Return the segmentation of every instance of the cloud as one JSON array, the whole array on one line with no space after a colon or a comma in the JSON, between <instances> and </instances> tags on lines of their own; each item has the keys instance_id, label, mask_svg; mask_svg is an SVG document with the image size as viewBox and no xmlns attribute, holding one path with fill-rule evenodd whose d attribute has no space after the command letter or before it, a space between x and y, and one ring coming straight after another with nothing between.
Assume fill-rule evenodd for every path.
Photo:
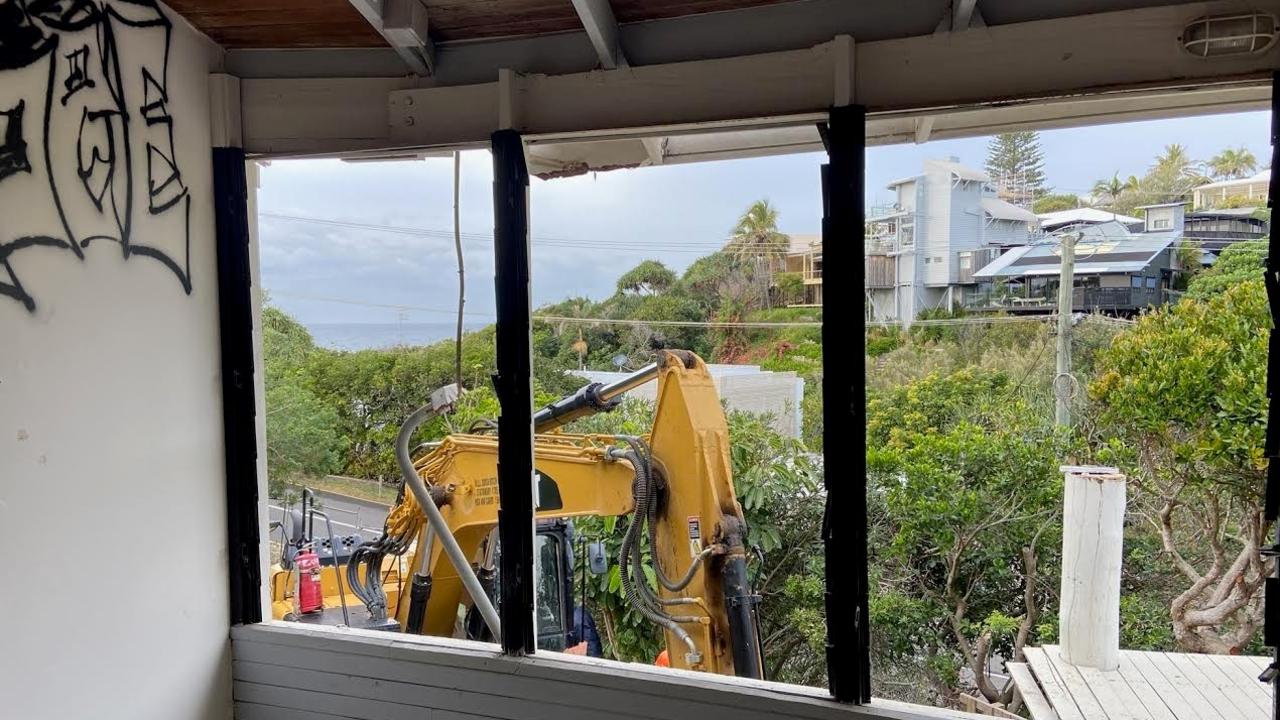
<instances>
[{"instance_id":1,"label":"cloud","mask_svg":"<svg viewBox=\"0 0 1280 720\"><path fill-rule=\"evenodd\" d=\"M374 305L408 305L425 308L453 308L456 301L456 269L452 233L452 161L434 159L420 162L350 164L331 160L278 161L263 169L259 199L262 278L275 303L307 322L394 322L401 310L301 299L305 296L353 300ZM657 259L678 271L721 246L738 215L753 201L766 196L781 209L783 228L798 232L816 232L820 228L818 154L609 172L551 181L531 181L532 287L535 306L580 295L600 299L614 292L617 277L644 259ZM492 175L487 151L463 153L461 208L468 290L468 310L482 316L493 312ZM430 238L274 218L270 215L429 229ZM444 315L414 310L414 320L433 321Z\"/></svg>"}]
</instances>

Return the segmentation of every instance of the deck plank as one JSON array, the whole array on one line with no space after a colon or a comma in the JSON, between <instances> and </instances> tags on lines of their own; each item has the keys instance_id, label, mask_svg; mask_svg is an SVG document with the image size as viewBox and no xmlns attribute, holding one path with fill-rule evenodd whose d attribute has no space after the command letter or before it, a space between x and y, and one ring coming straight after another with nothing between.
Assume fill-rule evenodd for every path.
<instances>
[{"instance_id":1,"label":"deck plank","mask_svg":"<svg viewBox=\"0 0 1280 720\"><path fill-rule=\"evenodd\" d=\"M1198 720L1226 720L1218 709L1214 707L1197 687L1194 679L1186 676L1178 666L1174 665L1166 654L1161 652L1139 652L1138 654L1148 662L1153 671L1163 676L1185 704L1174 711L1183 718L1183 707L1187 710L1189 716Z\"/></svg>"},{"instance_id":2,"label":"deck plank","mask_svg":"<svg viewBox=\"0 0 1280 720\"><path fill-rule=\"evenodd\" d=\"M1099 699L1111 720L1156 720L1156 716L1138 696L1118 671L1103 671L1095 668L1079 667L1079 671L1084 680Z\"/></svg>"},{"instance_id":3,"label":"deck plank","mask_svg":"<svg viewBox=\"0 0 1280 720\"><path fill-rule=\"evenodd\" d=\"M1123 680L1140 700L1150 715L1156 720L1178 720L1172 704L1173 699L1163 692L1158 692L1148 681L1136 665L1128 652L1122 651L1120 655L1118 672Z\"/></svg>"},{"instance_id":4,"label":"deck plank","mask_svg":"<svg viewBox=\"0 0 1280 720\"><path fill-rule=\"evenodd\" d=\"M1207 682L1214 684L1221 692L1246 718L1269 718L1268 704L1260 693L1255 693L1254 688L1242 686L1243 674L1222 666L1215 655L1197 656L1197 663L1203 666ZM1262 685L1255 681L1253 685Z\"/></svg>"},{"instance_id":5,"label":"deck plank","mask_svg":"<svg viewBox=\"0 0 1280 720\"><path fill-rule=\"evenodd\" d=\"M1107 720L1149 720L1149 715L1139 708L1135 710L1130 703L1120 696L1107 680L1107 676L1116 673L1107 673L1097 669L1073 665L1063 660L1059 646L1054 648L1046 653L1056 669L1067 681L1070 691L1083 711L1091 700L1097 704L1098 709ZM1087 717L1092 713L1086 712Z\"/></svg>"},{"instance_id":6,"label":"deck plank","mask_svg":"<svg viewBox=\"0 0 1280 720\"><path fill-rule=\"evenodd\" d=\"M1269 658L1259 657L1121 650L1118 670L1109 671L1073 665L1064 661L1059 646L1048 645L1038 648L1024 648L1027 662L1010 673L1020 690L1027 688L1048 704L1059 720L1272 720L1272 689L1257 681L1256 676L1269 664ZM1024 700L1031 711L1036 699L1026 701L1027 693L1023 693ZM1032 720L1040 720L1046 709L1042 707Z\"/></svg>"},{"instance_id":7,"label":"deck plank","mask_svg":"<svg viewBox=\"0 0 1280 720\"><path fill-rule=\"evenodd\" d=\"M1220 668L1234 679L1238 686L1249 691L1250 696L1261 703L1266 713L1266 717L1270 718L1273 699L1271 686L1258 680L1261 670L1257 669L1253 658L1216 655L1211 657Z\"/></svg>"},{"instance_id":8,"label":"deck plank","mask_svg":"<svg viewBox=\"0 0 1280 720\"><path fill-rule=\"evenodd\" d=\"M1226 720L1252 720L1251 713L1237 705L1237 700L1224 693L1215 666L1202 655L1193 655L1182 653L1164 653L1164 657L1177 668L1204 697L1221 715ZM1239 694L1233 691L1231 695Z\"/></svg>"},{"instance_id":9,"label":"deck plank","mask_svg":"<svg viewBox=\"0 0 1280 720\"><path fill-rule=\"evenodd\" d=\"M1062 660L1060 646L1045 646L1045 656L1086 719L1091 720L1120 720L1110 718L1103 704L1095 694L1089 688L1076 667Z\"/></svg>"},{"instance_id":10,"label":"deck plank","mask_svg":"<svg viewBox=\"0 0 1280 720\"><path fill-rule=\"evenodd\" d=\"M1131 652L1126 654L1134 668L1144 680L1160 697L1164 698L1167 706L1179 720L1212 720L1202 716L1198 710L1182 693L1166 675L1157 668L1151 660L1150 656L1157 653L1137 652Z\"/></svg>"},{"instance_id":11,"label":"deck plank","mask_svg":"<svg viewBox=\"0 0 1280 720\"><path fill-rule=\"evenodd\" d=\"M1005 665L1016 686L1024 704L1030 713L1032 720L1060 720L1059 716L1045 695L1028 665L1024 663L1009 662Z\"/></svg>"},{"instance_id":12,"label":"deck plank","mask_svg":"<svg viewBox=\"0 0 1280 720\"><path fill-rule=\"evenodd\" d=\"M1046 696L1061 720L1102 720L1094 716L1087 718L1068 690L1064 682L1053 667L1046 654L1045 648L1036 648L1029 647L1023 649L1029 664Z\"/></svg>"}]
</instances>

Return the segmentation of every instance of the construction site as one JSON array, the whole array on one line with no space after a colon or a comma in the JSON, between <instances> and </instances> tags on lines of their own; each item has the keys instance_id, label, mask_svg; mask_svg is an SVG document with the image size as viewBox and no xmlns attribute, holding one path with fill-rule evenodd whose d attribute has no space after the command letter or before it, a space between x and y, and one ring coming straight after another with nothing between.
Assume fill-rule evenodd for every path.
<instances>
[{"instance_id":1,"label":"construction site","mask_svg":"<svg viewBox=\"0 0 1280 720\"><path fill-rule=\"evenodd\" d=\"M1280 717L1280 528L1280 353L1280 246L1269 234L1280 123L1280 0L1102 0L1025 3L1014 0L0 0L0 545L11 550L1 592L0 716L27 719L389 720L395 718L883 718L887 720L1262 720ZM869 150L984 138L1013 156L1036 132L1270 112L1267 158L1233 135L1206 172L1169 146L1146 176L1078 192L1049 210L1038 160L977 170L939 152L910 176L869 186ZM655 239L600 198L612 195L654 219L722 201L704 178L657 173L709 165L750 185L753 200L725 236L707 240L698 217ZM351 246L368 242L457 307L397 297ZM394 339L319 341L328 319L377 315ZM767 192L810 211L813 226L783 233ZM440 314L431 341L404 341L411 313ZM430 166L453 188L426 196L412 174ZM805 155L805 184L761 162ZM647 182L572 186L628 173ZM431 213L361 211L419 202ZM1175 187L1156 185L1161 169L1179 163ZM689 258L674 271L655 256ZM582 237L557 234L580 219Z\"/></svg>"}]
</instances>

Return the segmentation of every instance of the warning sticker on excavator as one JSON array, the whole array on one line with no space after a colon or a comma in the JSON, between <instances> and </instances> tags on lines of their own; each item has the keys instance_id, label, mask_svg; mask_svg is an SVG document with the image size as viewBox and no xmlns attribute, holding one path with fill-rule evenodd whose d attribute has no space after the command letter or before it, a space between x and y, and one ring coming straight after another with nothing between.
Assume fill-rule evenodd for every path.
<instances>
[{"instance_id":1,"label":"warning sticker on excavator","mask_svg":"<svg viewBox=\"0 0 1280 720\"><path fill-rule=\"evenodd\" d=\"M492 505L496 504L498 496L497 478L494 476L481 478L476 481L474 495L474 503L479 506Z\"/></svg>"},{"instance_id":2,"label":"warning sticker on excavator","mask_svg":"<svg viewBox=\"0 0 1280 720\"><path fill-rule=\"evenodd\" d=\"M696 558L702 550L701 541L700 516L689 516L687 520L688 526L689 549L691 558Z\"/></svg>"}]
</instances>

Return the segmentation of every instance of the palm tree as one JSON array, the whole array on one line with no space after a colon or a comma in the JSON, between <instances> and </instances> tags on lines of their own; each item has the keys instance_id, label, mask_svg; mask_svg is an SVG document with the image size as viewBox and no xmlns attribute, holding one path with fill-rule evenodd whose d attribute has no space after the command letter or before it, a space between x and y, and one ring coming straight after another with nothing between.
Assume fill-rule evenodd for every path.
<instances>
[{"instance_id":1,"label":"palm tree","mask_svg":"<svg viewBox=\"0 0 1280 720\"><path fill-rule=\"evenodd\" d=\"M1104 205L1114 205L1122 192L1127 189L1126 182L1119 179L1118 172L1113 174L1112 179L1102 179L1095 182L1092 189L1091 193L1097 201L1102 202L1102 198L1106 198Z\"/></svg>"},{"instance_id":2,"label":"palm tree","mask_svg":"<svg viewBox=\"0 0 1280 720\"><path fill-rule=\"evenodd\" d=\"M1204 184L1208 179L1200 170L1198 164L1192 160L1185 147L1179 144L1165 145L1164 152L1156 158L1155 162L1143 181L1144 201L1150 203L1172 202L1185 200L1194 187Z\"/></svg>"},{"instance_id":3,"label":"palm tree","mask_svg":"<svg viewBox=\"0 0 1280 720\"><path fill-rule=\"evenodd\" d=\"M1208 161L1207 166L1214 177L1225 179L1245 178L1255 172L1257 167L1256 157L1245 146L1237 149L1228 148L1223 150Z\"/></svg>"},{"instance_id":4,"label":"palm tree","mask_svg":"<svg viewBox=\"0 0 1280 720\"><path fill-rule=\"evenodd\" d=\"M769 306L768 295L773 273L784 264L789 244L789 237L777 229L778 210L765 199L754 202L738 220L733 229L726 250L741 257L754 259L757 267L757 275L763 283L764 306Z\"/></svg>"},{"instance_id":5,"label":"palm tree","mask_svg":"<svg viewBox=\"0 0 1280 720\"><path fill-rule=\"evenodd\" d=\"M738 220L732 231L728 249L741 255L768 258L785 258L789 240L786 235L777 230L778 211L766 200L758 200L752 204Z\"/></svg>"},{"instance_id":6,"label":"palm tree","mask_svg":"<svg viewBox=\"0 0 1280 720\"><path fill-rule=\"evenodd\" d=\"M1137 192L1140 188L1140 180L1135 176L1131 175L1125 180L1120 179L1117 172L1109 179L1102 179L1095 182L1091 192L1096 201L1108 207L1114 211L1124 193L1129 192Z\"/></svg>"},{"instance_id":7,"label":"palm tree","mask_svg":"<svg viewBox=\"0 0 1280 720\"><path fill-rule=\"evenodd\" d=\"M1154 172L1166 172L1174 176L1181 176L1192 172L1194 164L1189 155L1185 146L1175 143L1165 146L1163 153L1156 158Z\"/></svg>"}]
</instances>

